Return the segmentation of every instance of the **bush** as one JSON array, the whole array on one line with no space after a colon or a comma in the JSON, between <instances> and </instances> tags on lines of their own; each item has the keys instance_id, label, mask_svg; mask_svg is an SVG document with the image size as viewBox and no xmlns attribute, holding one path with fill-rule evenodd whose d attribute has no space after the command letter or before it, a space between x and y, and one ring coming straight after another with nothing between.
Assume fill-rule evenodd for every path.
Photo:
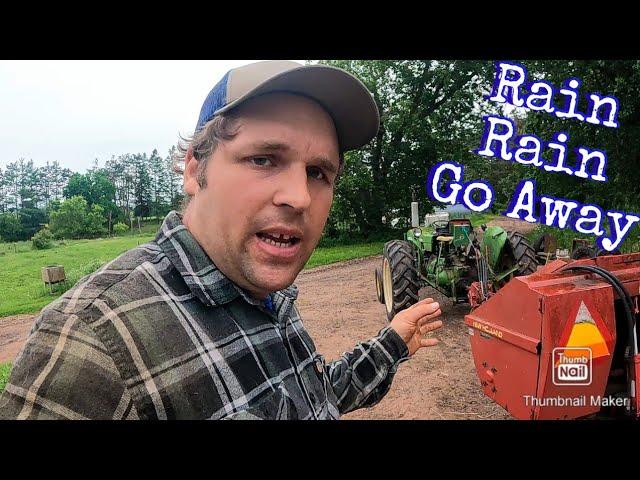
<instances>
[{"instance_id":1,"label":"bush","mask_svg":"<svg viewBox=\"0 0 640 480\"><path fill-rule=\"evenodd\" d=\"M53 235L48 228L43 228L35 234L32 238L32 247L37 250L50 249L53 245Z\"/></svg>"},{"instance_id":2,"label":"bush","mask_svg":"<svg viewBox=\"0 0 640 480\"><path fill-rule=\"evenodd\" d=\"M94 204L88 212L86 219L85 231L87 236L94 238L99 237L108 233L106 227L103 225L104 221L104 209L101 205Z\"/></svg>"},{"instance_id":3,"label":"bush","mask_svg":"<svg viewBox=\"0 0 640 480\"><path fill-rule=\"evenodd\" d=\"M121 222L114 224L113 227L113 233L116 235L122 235L129 231L129 227L125 224Z\"/></svg>"},{"instance_id":4,"label":"bush","mask_svg":"<svg viewBox=\"0 0 640 480\"><path fill-rule=\"evenodd\" d=\"M103 225L104 221L103 215L105 210L100 206L95 203L90 209L85 198L79 196L75 196L64 201L58 210L51 212L51 218L50 222L51 230L56 238L96 238L106 233L106 229Z\"/></svg>"}]
</instances>

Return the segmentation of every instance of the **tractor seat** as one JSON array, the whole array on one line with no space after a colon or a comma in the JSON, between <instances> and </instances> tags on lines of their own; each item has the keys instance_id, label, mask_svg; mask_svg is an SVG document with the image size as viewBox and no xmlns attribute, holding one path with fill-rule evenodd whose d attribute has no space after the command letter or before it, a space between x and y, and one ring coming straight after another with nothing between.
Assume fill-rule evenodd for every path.
<instances>
[{"instance_id":1,"label":"tractor seat","mask_svg":"<svg viewBox=\"0 0 640 480\"><path fill-rule=\"evenodd\" d=\"M445 242L447 243L453 241L454 237L452 236L447 236L441 235L437 237L436 240L440 242Z\"/></svg>"}]
</instances>

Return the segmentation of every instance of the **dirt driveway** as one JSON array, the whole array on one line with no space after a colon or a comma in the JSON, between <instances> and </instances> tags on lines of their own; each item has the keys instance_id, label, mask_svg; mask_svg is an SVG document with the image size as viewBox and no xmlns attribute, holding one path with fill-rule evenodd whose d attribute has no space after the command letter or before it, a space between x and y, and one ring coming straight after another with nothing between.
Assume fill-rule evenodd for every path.
<instances>
[{"instance_id":1,"label":"dirt driveway","mask_svg":"<svg viewBox=\"0 0 640 480\"><path fill-rule=\"evenodd\" d=\"M343 419L506 419L510 416L500 407L488 400L481 392L471 354L467 328L463 321L469 306L460 305L454 306L450 300L429 288L420 290L420 298L433 297L442 305L444 327L435 335L441 341L437 346L421 350L409 361L401 365L389 393L377 406L346 414ZM387 324L383 305L376 301L374 282L374 269L381 264L381 255L320 267L302 272L296 282L300 290L298 304L304 323L314 340L319 351L329 360L336 359L344 352L353 348L357 342L369 339ZM13 360L25 341L33 321L34 315L20 315L0 319L0 362ZM524 232L536 225L500 218L489 223Z\"/></svg>"},{"instance_id":2,"label":"dirt driveway","mask_svg":"<svg viewBox=\"0 0 640 480\"><path fill-rule=\"evenodd\" d=\"M444 326L435 336L441 341L437 346L421 350L409 361L400 366L391 389L382 401L374 407L353 412L344 416L343 419L510 419L509 413L486 398L480 388L471 354L467 328L464 324L464 316L470 309L464 305L455 305L448 299L429 287L419 291L421 299L430 296L441 304ZM381 255L322 267L302 272L296 282L300 290L298 305L305 325L313 338L319 351L329 360L338 358L344 352L352 349L357 342L370 338L387 324L384 306L377 302L374 283L374 269L381 265ZM537 225L503 217L488 222L488 226L500 226L507 230L516 230L526 234Z\"/></svg>"},{"instance_id":3,"label":"dirt driveway","mask_svg":"<svg viewBox=\"0 0 640 480\"><path fill-rule=\"evenodd\" d=\"M345 415L343 419L492 419L509 418L507 413L484 397L480 389L471 355L467 329L462 321L469 307L461 305L454 306L450 300L431 289L425 288L420 291L420 298L432 297L442 305L444 327L435 335L440 341L437 346L421 350L410 360L400 366L390 391L378 405ZM328 360L338 358L344 352L353 348L356 343L374 336L382 328L388 324L383 305L377 302L374 285L374 270L381 264L381 255L315 269L301 274L296 283L300 289L298 305L305 325L315 342L318 349Z\"/></svg>"},{"instance_id":4,"label":"dirt driveway","mask_svg":"<svg viewBox=\"0 0 640 480\"><path fill-rule=\"evenodd\" d=\"M16 357L26 340L34 319L34 315L17 315L0 318L0 363L11 361Z\"/></svg>"}]
</instances>

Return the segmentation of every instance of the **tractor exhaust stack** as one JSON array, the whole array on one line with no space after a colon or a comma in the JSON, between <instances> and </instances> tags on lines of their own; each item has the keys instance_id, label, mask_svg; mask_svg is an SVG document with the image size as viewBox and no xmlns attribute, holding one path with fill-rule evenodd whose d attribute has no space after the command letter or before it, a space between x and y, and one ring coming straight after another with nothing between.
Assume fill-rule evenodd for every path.
<instances>
[{"instance_id":1,"label":"tractor exhaust stack","mask_svg":"<svg viewBox=\"0 0 640 480\"><path fill-rule=\"evenodd\" d=\"M418 202L414 201L412 202L411 203L411 224L412 228L420 227L419 222L419 211Z\"/></svg>"}]
</instances>

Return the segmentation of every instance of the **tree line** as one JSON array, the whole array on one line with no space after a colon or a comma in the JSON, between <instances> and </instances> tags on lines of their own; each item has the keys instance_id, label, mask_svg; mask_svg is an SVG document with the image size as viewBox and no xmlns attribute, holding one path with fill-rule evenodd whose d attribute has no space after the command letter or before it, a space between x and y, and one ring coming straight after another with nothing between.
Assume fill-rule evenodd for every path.
<instances>
[{"instance_id":1,"label":"tree line","mask_svg":"<svg viewBox=\"0 0 640 480\"><path fill-rule=\"evenodd\" d=\"M179 208L183 198L181 176L173 171L174 146L165 157L160 156L156 149L149 155L145 153L114 156L100 168L97 161L83 174L61 167L59 162L48 163L41 167L36 167L32 160L19 159L0 169L0 240L11 242L29 239L45 226L49 226L53 235L60 238L89 238L113 233L116 225L133 225L134 218L161 218L171 210Z\"/></svg>"},{"instance_id":2,"label":"tree line","mask_svg":"<svg viewBox=\"0 0 640 480\"><path fill-rule=\"evenodd\" d=\"M343 68L357 75L372 93L381 113L381 127L376 138L362 150L347 153L343 177L336 187L333 209L327 229L336 234L347 225L349 235L354 231L370 235L387 227L391 218L410 219L410 203L414 194L420 203L421 214L429 213L438 206L426 196L425 185L429 170L438 162L449 160L465 165L465 180L484 179L493 186L496 199L492 208L493 213L503 213L519 181L526 178L533 178L542 192L549 195L597 204L604 208L640 212L640 169L636 168L640 154L640 60L589 60L571 61L514 59L528 68L529 78L559 85L571 78L579 78L585 90L613 96L619 100L619 129L604 128L523 109L507 110L487 99L492 89L496 71L494 61L460 60L409 60L405 61L329 60L319 62ZM481 157L473 152L480 146L484 123L483 115L499 114L515 119L518 134L533 133L544 139L550 139L555 131L568 133L567 152L585 144L609 154L606 184L550 173L511 161ZM588 111L588 98L580 96L577 110ZM555 90L554 103L562 106L566 99ZM552 164L551 152L545 151L542 157Z\"/></svg>"}]
</instances>

